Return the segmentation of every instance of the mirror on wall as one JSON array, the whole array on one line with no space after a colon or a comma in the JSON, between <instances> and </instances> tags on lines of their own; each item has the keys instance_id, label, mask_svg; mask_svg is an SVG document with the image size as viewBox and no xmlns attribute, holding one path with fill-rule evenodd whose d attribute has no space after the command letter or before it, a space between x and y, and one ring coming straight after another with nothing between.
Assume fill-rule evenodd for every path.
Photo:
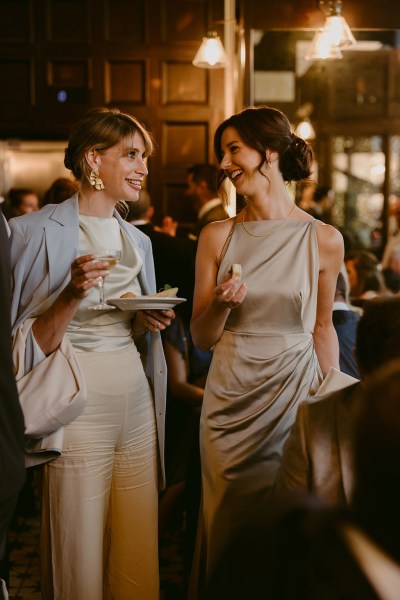
<instances>
[{"instance_id":1,"label":"mirror on wall","mask_svg":"<svg viewBox=\"0 0 400 600\"><path fill-rule=\"evenodd\" d=\"M312 134L309 140L313 147L316 160L314 176L319 184L331 187L334 192L334 202L331 217L333 224L350 235L356 246L371 249L379 256L388 237L397 227L397 220L393 215L400 200L400 75L398 67L400 60L400 31L354 31L357 42L356 48L343 52L343 59L306 61L305 57L315 32L302 30L278 31L252 30L253 56L252 103L272 105L286 113L295 130L301 122L309 123ZM311 194L310 189L298 189L296 195L300 203L302 194Z\"/></svg>"}]
</instances>

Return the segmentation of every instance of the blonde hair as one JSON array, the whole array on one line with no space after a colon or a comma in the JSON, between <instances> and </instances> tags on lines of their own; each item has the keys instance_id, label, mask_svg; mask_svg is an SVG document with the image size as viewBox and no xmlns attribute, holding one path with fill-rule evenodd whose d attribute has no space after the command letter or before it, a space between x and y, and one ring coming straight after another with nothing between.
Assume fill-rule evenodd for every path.
<instances>
[{"instance_id":1,"label":"blonde hair","mask_svg":"<svg viewBox=\"0 0 400 600\"><path fill-rule=\"evenodd\" d=\"M153 143L151 135L141 123L132 116L114 108L97 107L89 110L71 131L67 148L66 147L64 161L65 167L71 171L78 182L89 178L91 169L86 160L85 155L89 150L94 149L100 152L109 148L138 133L142 136L145 149L145 157L149 156L153 151Z\"/></svg>"}]
</instances>

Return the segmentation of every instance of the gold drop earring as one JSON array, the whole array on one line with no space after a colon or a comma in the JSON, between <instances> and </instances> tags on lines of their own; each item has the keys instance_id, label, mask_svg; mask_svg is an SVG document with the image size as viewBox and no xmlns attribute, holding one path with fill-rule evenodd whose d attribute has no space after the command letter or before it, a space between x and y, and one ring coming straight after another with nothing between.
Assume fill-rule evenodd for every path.
<instances>
[{"instance_id":1,"label":"gold drop earring","mask_svg":"<svg viewBox=\"0 0 400 600\"><path fill-rule=\"evenodd\" d=\"M99 191L105 189L104 183L100 177L98 168L97 167L93 169L92 170L89 177L89 181L91 185L95 187L95 189Z\"/></svg>"}]
</instances>

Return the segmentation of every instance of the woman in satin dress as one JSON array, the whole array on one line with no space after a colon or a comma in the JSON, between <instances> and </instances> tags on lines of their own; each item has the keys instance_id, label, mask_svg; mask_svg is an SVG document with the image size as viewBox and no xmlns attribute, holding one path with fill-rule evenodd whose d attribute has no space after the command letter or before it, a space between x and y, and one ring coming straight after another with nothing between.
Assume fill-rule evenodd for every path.
<instances>
[{"instance_id":1,"label":"woman in satin dress","mask_svg":"<svg viewBox=\"0 0 400 600\"><path fill-rule=\"evenodd\" d=\"M283 113L270 107L247 108L225 121L216 129L214 147L221 171L220 183L228 177L238 193L246 198L246 207L235 217L207 225L200 237L196 261L196 279L191 329L194 343L203 349L215 347L205 391L201 420L201 451L203 496L195 560L189 597L195 599L216 564L228 531L241 524L250 511L266 502L279 466L283 445L294 422L298 404L313 395L331 367L339 368L338 342L332 322L332 309L337 276L343 260L343 244L341 234L331 226L318 221L297 207L289 193L287 182L305 180L311 175L312 153L310 145L291 131L289 121ZM242 278L229 273L232 264L241 264Z\"/></svg>"}]
</instances>

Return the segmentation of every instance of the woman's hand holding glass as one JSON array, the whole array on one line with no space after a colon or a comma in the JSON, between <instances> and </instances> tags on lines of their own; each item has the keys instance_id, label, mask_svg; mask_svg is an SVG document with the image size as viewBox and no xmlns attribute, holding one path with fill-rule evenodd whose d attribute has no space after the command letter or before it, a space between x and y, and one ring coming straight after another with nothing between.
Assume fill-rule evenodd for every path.
<instances>
[{"instance_id":1,"label":"woman's hand holding glass","mask_svg":"<svg viewBox=\"0 0 400 600\"><path fill-rule=\"evenodd\" d=\"M75 298L82 299L88 295L90 289L94 286L98 285L98 281L100 277L105 277L110 273L108 261L96 260L96 253L90 253L92 254L83 255L76 258L71 265L71 279L67 287L71 293Z\"/></svg>"}]
</instances>

